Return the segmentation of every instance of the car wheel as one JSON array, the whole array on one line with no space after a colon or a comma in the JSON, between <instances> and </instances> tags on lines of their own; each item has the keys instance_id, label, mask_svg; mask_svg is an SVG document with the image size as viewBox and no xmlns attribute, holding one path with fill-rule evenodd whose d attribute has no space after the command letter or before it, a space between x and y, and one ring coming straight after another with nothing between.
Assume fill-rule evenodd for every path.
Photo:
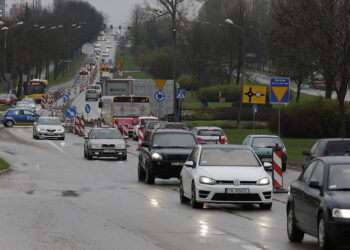
<instances>
[{"instance_id":1,"label":"car wheel","mask_svg":"<svg viewBox=\"0 0 350 250\"><path fill-rule=\"evenodd\" d=\"M146 172L145 177L145 182L148 184L154 184L155 182L155 177L149 168L147 168L145 172Z\"/></svg>"},{"instance_id":2,"label":"car wheel","mask_svg":"<svg viewBox=\"0 0 350 250\"><path fill-rule=\"evenodd\" d=\"M87 159L87 154L85 148L84 151L84 159Z\"/></svg>"},{"instance_id":3,"label":"car wheel","mask_svg":"<svg viewBox=\"0 0 350 250\"><path fill-rule=\"evenodd\" d=\"M188 199L188 198L184 196L184 192L182 179L180 179L180 184L179 191L180 201L182 204L187 203L188 203L190 199Z\"/></svg>"},{"instance_id":4,"label":"car wheel","mask_svg":"<svg viewBox=\"0 0 350 250\"><path fill-rule=\"evenodd\" d=\"M192 208L197 209L202 209L204 204L203 203L197 202L196 197L196 190L194 182L192 185L191 196L191 198L190 203Z\"/></svg>"},{"instance_id":5,"label":"car wheel","mask_svg":"<svg viewBox=\"0 0 350 250\"><path fill-rule=\"evenodd\" d=\"M60 140L65 140L65 137L61 137L63 138L60 138Z\"/></svg>"},{"instance_id":6,"label":"car wheel","mask_svg":"<svg viewBox=\"0 0 350 250\"><path fill-rule=\"evenodd\" d=\"M126 161L127 159L127 155L126 155L122 157L122 160Z\"/></svg>"},{"instance_id":7,"label":"car wheel","mask_svg":"<svg viewBox=\"0 0 350 250\"><path fill-rule=\"evenodd\" d=\"M145 181L145 172L140 163L139 161L138 168L138 181Z\"/></svg>"},{"instance_id":8,"label":"car wheel","mask_svg":"<svg viewBox=\"0 0 350 250\"><path fill-rule=\"evenodd\" d=\"M36 139L36 137L34 133L33 134L33 139Z\"/></svg>"},{"instance_id":9,"label":"car wheel","mask_svg":"<svg viewBox=\"0 0 350 250\"><path fill-rule=\"evenodd\" d=\"M87 158L88 160L92 160L92 156L90 154L88 150L87 153Z\"/></svg>"},{"instance_id":10,"label":"car wheel","mask_svg":"<svg viewBox=\"0 0 350 250\"><path fill-rule=\"evenodd\" d=\"M13 127L14 126L14 122L12 120L8 120L7 122L6 120L5 126L8 127Z\"/></svg>"},{"instance_id":11,"label":"car wheel","mask_svg":"<svg viewBox=\"0 0 350 250\"><path fill-rule=\"evenodd\" d=\"M287 167L287 162L285 161L283 162L282 163L282 170L283 172L286 171Z\"/></svg>"},{"instance_id":12,"label":"car wheel","mask_svg":"<svg viewBox=\"0 0 350 250\"><path fill-rule=\"evenodd\" d=\"M292 206L289 207L287 214L287 231L288 237L291 242L300 242L303 240L304 236L304 232L303 232L296 226L295 219L294 210Z\"/></svg>"},{"instance_id":13,"label":"car wheel","mask_svg":"<svg viewBox=\"0 0 350 250\"><path fill-rule=\"evenodd\" d=\"M270 210L272 207L272 203L265 203L263 204L259 204L259 208L262 210Z\"/></svg>"},{"instance_id":14,"label":"car wheel","mask_svg":"<svg viewBox=\"0 0 350 250\"><path fill-rule=\"evenodd\" d=\"M333 245L328 235L327 229L324 220L322 216L319 218L318 225L318 245L319 249L324 250L328 250L333 249Z\"/></svg>"}]
</instances>

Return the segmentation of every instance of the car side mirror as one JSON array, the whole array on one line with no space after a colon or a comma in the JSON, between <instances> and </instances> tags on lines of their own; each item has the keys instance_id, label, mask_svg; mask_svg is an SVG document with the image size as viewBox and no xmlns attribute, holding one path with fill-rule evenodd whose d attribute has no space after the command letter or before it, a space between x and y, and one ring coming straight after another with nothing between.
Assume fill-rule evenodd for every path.
<instances>
[{"instance_id":1,"label":"car side mirror","mask_svg":"<svg viewBox=\"0 0 350 250\"><path fill-rule=\"evenodd\" d=\"M263 162L263 165L265 169L271 169L272 168L272 164L269 162Z\"/></svg>"},{"instance_id":2,"label":"car side mirror","mask_svg":"<svg viewBox=\"0 0 350 250\"><path fill-rule=\"evenodd\" d=\"M303 150L302 155L306 156L310 156L310 152L304 151Z\"/></svg>"},{"instance_id":3,"label":"car side mirror","mask_svg":"<svg viewBox=\"0 0 350 250\"><path fill-rule=\"evenodd\" d=\"M195 166L193 161L186 161L184 165L187 167L194 168L194 166Z\"/></svg>"},{"instance_id":4,"label":"car side mirror","mask_svg":"<svg viewBox=\"0 0 350 250\"><path fill-rule=\"evenodd\" d=\"M149 144L146 142L142 142L141 145L141 147L149 147Z\"/></svg>"},{"instance_id":5,"label":"car side mirror","mask_svg":"<svg viewBox=\"0 0 350 250\"><path fill-rule=\"evenodd\" d=\"M317 189L320 189L321 187L320 183L318 182L320 181L310 181L309 186L309 187Z\"/></svg>"}]
</instances>

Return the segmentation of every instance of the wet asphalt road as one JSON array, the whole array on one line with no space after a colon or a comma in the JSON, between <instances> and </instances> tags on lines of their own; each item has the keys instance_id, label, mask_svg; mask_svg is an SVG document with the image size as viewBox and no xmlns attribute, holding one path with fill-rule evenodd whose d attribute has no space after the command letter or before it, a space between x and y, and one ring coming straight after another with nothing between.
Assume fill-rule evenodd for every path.
<instances>
[{"instance_id":1,"label":"wet asphalt road","mask_svg":"<svg viewBox=\"0 0 350 250\"><path fill-rule=\"evenodd\" d=\"M289 243L286 232L285 202L288 194L277 194L271 211L260 211L255 205L245 210L239 206L221 206L211 205L202 210L192 210L189 205L180 204L178 194L178 181L174 179L166 181L157 181L155 186L137 182L137 158L136 143L129 141L128 161L100 160L87 161L83 157L83 138L67 133L65 141L46 140L34 141L32 137L32 127L6 128L0 127L0 155L11 163L14 169L11 173L0 177L0 235L1 249L212 249L243 249L247 250L270 249L316 249L316 239L306 236L302 244ZM286 184L298 177L298 172L288 169L285 179Z\"/></svg>"}]
</instances>

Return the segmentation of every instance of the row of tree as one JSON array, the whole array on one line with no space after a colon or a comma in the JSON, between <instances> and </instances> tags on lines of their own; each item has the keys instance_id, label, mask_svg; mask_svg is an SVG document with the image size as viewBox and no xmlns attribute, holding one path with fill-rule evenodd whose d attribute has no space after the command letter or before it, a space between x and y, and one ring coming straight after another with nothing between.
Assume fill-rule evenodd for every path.
<instances>
[{"instance_id":1,"label":"row of tree","mask_svg":"<svg viewBox=\"0 0 350 250\"><path fill-rule=\"evenodd\" d=\"M55 0L52 9L33 10L27 5L24 9L21 15L14 20L5 20L0 33L0 51L1 55L0 62L0 69L2 81L7 81L10 74L12 79L18 79L17 96L22 96L22 89L23 75L30 77L40 77L42 71L46 70L46 79L49 75L49 66L54 64L54 78L60 73L63 73L69 64L79 51L83 44L87 42L92 42L103 28L104 20L103 16L93 7L88 2L65 0Z\"/></svg>"}]
</instances>

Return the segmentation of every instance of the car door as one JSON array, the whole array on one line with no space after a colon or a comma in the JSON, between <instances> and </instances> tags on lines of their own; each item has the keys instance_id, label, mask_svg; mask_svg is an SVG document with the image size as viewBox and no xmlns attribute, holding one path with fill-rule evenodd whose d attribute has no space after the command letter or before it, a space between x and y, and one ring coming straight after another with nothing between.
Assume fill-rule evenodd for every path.
<instances>
[{"instance_id":1,"label":"car door","mask_svg":"<svg viewBox=\"0 0 350 250\"><path fill-rule=\"evenodd\" d=\"M194 167L190 167L186 166L182 167L184 168L183 174L184 180L183 178L184 190L185 194L189 197L191 193L191 187L193 176L193 172L197 163L196 160L198 156L199 148L197 147L195 148L194 148L192 152L188 158L187 161L193 161Z\"/></svg>"},{"instance_id":2,"label":"car door","mask_svg":"<svg viewBox=\"0 0 350 250\"><path fill-rule=\"evenodd\" d=\"M305 223L307 220L307 211L305 207L306 205L306 196L305 192L306 190L306 186L308 185L312 172L314 168L318 163L318 161L313 161L308 165L306 166L303 172L299 178L295 187L293 187L292 191L291 189L294 201L294 210L296 219L298 223L303 226L303 228L306 226Z\"/></svg>"},{"instance_id":3,"label":"car door","mask_svg":"<svg viewBox=\"0 0 350 250\"><path fill-rule=\"evenodd\" d=\"M151 154L152 141L153 135L150 136L148 136L147 141L144 141L150 146L146 147L141 147L140 152L140 159L141 163L144 167L145 170L147 167L147 162L149 162L151 157L150 152Z\"/></svg>"},{"instance_id":4,"label":"car door","mask_svg":"<svg viewBox=\"0 0 350 250\"><path fill-rule=\"evenodd\" d=\"M324 164L322 161L318 161L317 165L314 169L308 182L306 187L305 188L305 205L306 219L305 223L307 227L308 227L310 231L314 231L314 234L318 233L317 232L317 214L319 206L321 202L321 190L317 188L311 188L309 185L311 181L318 181L320 184L320 186L323 186L324 172Z\"/></svg>"},{"instance_id":5,"label":"car door","mask_svg":"<svg viewBox=\"0 0 350 250\"><path fill-rule=\"evenodd\" d=\"M33 124L35 122L36 118L34 114L35 113L29 110L23 110L24 117L26 125L27 124Z\"/></svg>"},{"instance_id":6,"label":"car door","mask_svg":"<svg viewBox=\"0 0 350 250\"><path fill-rule=\"evenodd\" d=\"M15 110L13 111L13 115L12 117L16 124L20 125L24 124L26 120L25 121L25 117L23 113L23 110L21 110L17 109L19 110Z\"/></svg>"}]
</instances>

